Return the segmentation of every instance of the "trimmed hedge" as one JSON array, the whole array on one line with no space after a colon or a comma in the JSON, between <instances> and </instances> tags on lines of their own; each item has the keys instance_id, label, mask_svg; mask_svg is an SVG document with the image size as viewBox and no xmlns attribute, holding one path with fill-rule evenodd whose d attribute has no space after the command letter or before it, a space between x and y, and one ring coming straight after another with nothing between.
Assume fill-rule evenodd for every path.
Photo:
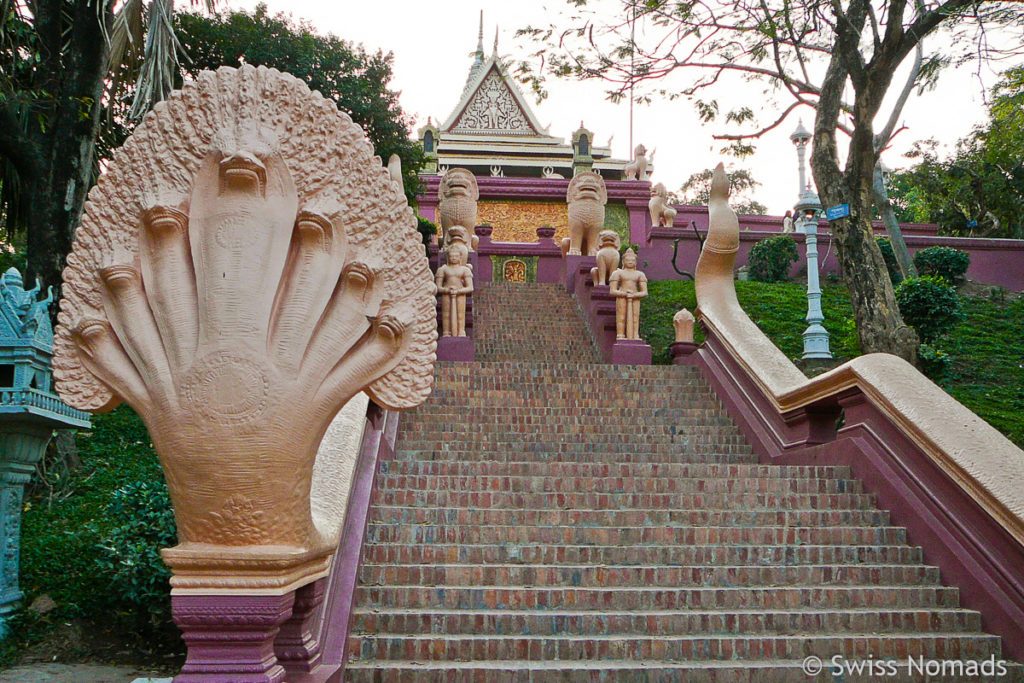
<instances>
[{"instance_id":1,"label":"trimmed hedge","mask_svg":"<svg viewBox=\"0 0 1024 683\"><path fill-rule=\"evenodd\" d=\"M945 279L949 283L955 285L963 281L970 262L970 257L967 252L950 247L934 246L916 252L913 258L916 268L921 276L930 275Z\"/></svg>"},{"instance_id":2,"label":"trimmed hedge","mask_svg":"<svg viewBox=\"0 0 1024 683\"><path fill-rule=\"evenodd\" d=\"M948 331L952 325L963 319L964 315L959 298L955 290L945 279L933 276L905 279L896 289L896 297L902 317L907 324L914 328L923 342L930 342Z\"/></svg>"},{"instance_id":3,"label":"trimmed hedge","mask_svg":"<svg viewBox=\"0 0 1024 683\"><path fill-rule=\"evenodd\" d=\"M751 279L762 282L783 282L789 280L789 272L793 262L797 261L799 257L795 241L790 235L776 235L757 242L751 249L748 259L749 274Z\"/></svg>"}]
</instances>

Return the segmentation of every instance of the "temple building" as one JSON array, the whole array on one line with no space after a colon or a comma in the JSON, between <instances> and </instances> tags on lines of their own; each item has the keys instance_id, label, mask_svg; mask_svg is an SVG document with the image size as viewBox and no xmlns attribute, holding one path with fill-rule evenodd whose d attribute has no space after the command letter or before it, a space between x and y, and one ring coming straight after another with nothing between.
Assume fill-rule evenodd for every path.
<instances>
[{"instance_id":1,"label":"temple building","mask_svg":"<svg viewBox=\"0 0 1024 683\"><path fill-rule=\"evenodd\" d=\"M482 14L478 42L462 93L449 116L438 126L431 120L417 132L428 161L421 174L425 187L417 202L422 216L434 221L440 176L452 168L466 168L476 177L479 188L478 223L492 225L494 241L535 242L537 227L547 225L556 228L556 240L567 235L566 189L570 178L582 170L599 172L609 186L605 225L628 238L631 209L634 221L645 214L650 188L646 182L621 182L628 160L612 158L610 147L595 145L594 133L581 124L568 141L550 134L549 127L541 125L498 53L497 32L491 56L484 55Z\"/></svg>"}]
</instances>

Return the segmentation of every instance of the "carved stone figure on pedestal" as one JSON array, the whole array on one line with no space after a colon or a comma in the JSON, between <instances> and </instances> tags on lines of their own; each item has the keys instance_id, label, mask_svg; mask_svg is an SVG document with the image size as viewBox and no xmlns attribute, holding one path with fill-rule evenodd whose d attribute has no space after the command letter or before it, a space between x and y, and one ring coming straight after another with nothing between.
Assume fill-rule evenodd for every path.
<instances>
[{"instance_id":1,"label":"carved stone figure on pedestal","mask_svg":"<svg viewBox=\"0 0 1024 683\"><path fill-rule=\"evenodd\" d=\"M599 236L601 246L596 255L597 265L590 270L594 285L607 285L609 276L619 266L619 255L620 239L618 233L612 230L602 230Z\"/></svg>"},{"instance_id":2,"label":"carved stone figure on pedestal","mask_svg":"<svg viewBox=\"0 0 1024 683\"><path fill-rule=\"evenodd\" d=\"M598 173L586 171L574 177L567 189L569 241L568 255L595 255L598 248L598 237L604 223L607 192L604 181Z\"/></svg>"},{"instance_id":3,"label":"carved stone figure on pedestal","mask_svg":"<svg viewBox=\"0 0 1024 683\"><path fill-rule=\"evenodd\" d=\"M651 188L651 198L649 202L649 209L653 227L672 227L677 213L677 210L668 204L667 191L663 183L658 183Z\"/></svg>"},{"instance_id":4,"label":"carved stone figure on pedestal","mask_svg":"<svg viewBox=\"0 0 1024 683\"><path fill-rule=\"evenodd\" d=\"M646 155L647 150L643 144L638 144L634 151L634 159L623 167L625 180L639 180L643 181L648 180L649 177L647 172L649 161Z\"/></svg>"},{"instance_id":5,"label":"carved stone figure on pedestal","mask_svg":"<svg viewBox=\"0 0 1024 683\"><path fill-rule=\"evenodd\" d=\"M630 247L622 257L622 267L614 271L610 279L610 294L616 298L616 339L640 340L639 332L640 300L648 295L647 280L645 274L637 269L637 256Z\"/></svg>"},{"instance_id":6,"label":"carved stone figure on pedestal","mask_svg":"<svg viewBox=\"0 0 1024 683\"><path fill-rule=\"evenodd\" d=\"M441 298L442 316L442 337L466 337L466 297L474 291L472 268L467 265L468 249L462 240L452 242L448 251L448 263L438 268L435 280L438 294Z\"/></svg>"},{"instance_id":7,"label":"carved stone figure on pedestal","mask_svg":"<svg viewBox=\"0 0 1024 683\"><path fill-rule=\"evenodd\" d=\"M439 203L438 212L440 219L441 233L439 241L439 249L444 252L450 244L449 229L456 225L464 227L470 240L467 246L471 251L475 250L479 240L474 233L477 217L477 204L479 197L479 191L476 179L470 171L462 168L454 168L447 171L442 178L438 190Z\"/></svg>"},{"instance_id":8,"label":"carved stone figure on pedestal","mask_svg":"<svg viewBox=\"0 0 1024 683\"><path fill-rule=\"evenodd\" d=\"M688 309L684 308L676 313L673 318L673 322L675 331L675 342L693 342L695 319L692 313Z\"/></svg>"}]
</instances>

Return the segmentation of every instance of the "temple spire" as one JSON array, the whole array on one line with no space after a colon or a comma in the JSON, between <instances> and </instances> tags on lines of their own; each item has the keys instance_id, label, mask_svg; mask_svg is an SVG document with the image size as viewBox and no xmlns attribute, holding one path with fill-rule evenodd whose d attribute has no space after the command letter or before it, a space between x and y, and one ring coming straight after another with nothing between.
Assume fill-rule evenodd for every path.
<instances>
[{"instance_id":1,"label":"temple spire","mask_svg":"<svg viewBox=\"0 0 1024 683\"><path fill-rule=\"evenodd\" d=\"M495 34L494 41L493 50L492 54L496 56L498 52L498 44L499 30L497 26L495 28Z\"/></svg>"},{"instance_id":2,"label":"temple spire","mask_svg":"<svg viewBox=\"0 0 1024 683\"><path fill-rule=\"evenodd\" d=\"M484 60L483 33L483 11L481 8L480 13L478 39L478 44L475 56L475 62L474 66L477 64L481 64Z\"/></svg>"},{"instance_id":3,"label":"temple spire","mask_svg":"<svg viewBox=\"0 0 1024 683\"><path fill-rule=\"evenodd\" d=\"M478 44L476 50L473 54L474 59L464 86L463 94L465 94L485 63L485 56L483 44L483 11L481 8L480 15L480 21L478 35Z\"/></svg>"}]
</instances>

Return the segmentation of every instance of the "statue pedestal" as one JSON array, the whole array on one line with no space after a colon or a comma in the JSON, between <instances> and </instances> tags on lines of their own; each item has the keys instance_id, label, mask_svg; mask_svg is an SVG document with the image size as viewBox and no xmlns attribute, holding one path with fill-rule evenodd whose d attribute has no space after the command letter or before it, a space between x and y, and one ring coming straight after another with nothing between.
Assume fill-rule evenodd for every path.
<instances>
[{"instance_id":1,"label":"statue pedestal","mask_svg":"<svg viewBox=\"0 0 1024 683\"><path fill-rule=\"evenodd\" d=\"M475 356L474 343L472 337L440 337L438 340L437 353L437 361L462 362L474 362Z\"/></svg>"},{"instance_id":2,"label":"statue pedestal","mask_svg":"<svg viewBox=\"0 0 1024 683\"><path fill-rule=\"evenodd\" d=\"M695 342L677 341L670 344L669 349L672 360L672 364L677 365L691 365L695 363L692 354L697 350L698 346Z\"/></svg>"},{"instance_id":3,"label":"statue pedestal","mask_svg":"<svg viewBox=\"0 0 1024 683\"><path fill-rule=\"evenodd\" d=\"M274 641L280 629L292 615L295 591L282 595L257 595L235 594L207 595L172 595L172 613L188 648L188 658L179 675L174 679L178 683L283 683L286 673L274 652Z\"/></svg>"},{"instance_id":4,"label":"statue pedestal","mask_svg":"<svg viewBox=\"0 0 1024 683\"><path fill-rule=\"evenodd\" d=\"M612 348L612 364L617 365L650 365L652 361L652 347L641 340L617 340Z\"/></svg>"}]
</instances>

